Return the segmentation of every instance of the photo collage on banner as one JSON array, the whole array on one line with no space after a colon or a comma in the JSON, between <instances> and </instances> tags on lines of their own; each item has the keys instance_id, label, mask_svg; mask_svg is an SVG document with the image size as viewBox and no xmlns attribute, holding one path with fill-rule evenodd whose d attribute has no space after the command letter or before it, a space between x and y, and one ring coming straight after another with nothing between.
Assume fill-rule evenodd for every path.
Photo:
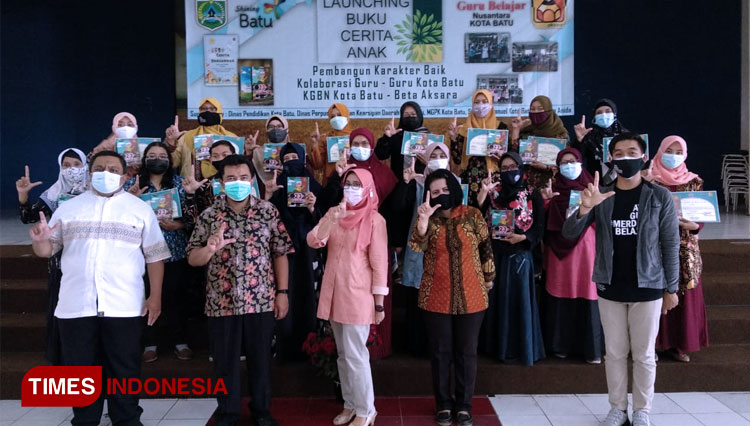
<instances>
[{"instance_id":1,"label":"photo collage on banner","mask_svg":"<svg viewBox=\"0 0 750 426\"><path fill-rule=\"evenodd\" d=\"M479 88L492 92L497 116L515 116L520 108L524 114L532 97L543 94L551 98L559 115L573 115L574 94L573 75L573 0L487 0L481 1L415 0L186 0L186 45L189 118L197 118L199 100L205 97L215 97L224 105L224 119L256 119L279 113L288 118L311 119L325 117L332 103L346 103L354 118L389 118L407 100L417 101L429 117L449 117L466 115L470 109L471 95Z\"/></svg>"}]
</instances>

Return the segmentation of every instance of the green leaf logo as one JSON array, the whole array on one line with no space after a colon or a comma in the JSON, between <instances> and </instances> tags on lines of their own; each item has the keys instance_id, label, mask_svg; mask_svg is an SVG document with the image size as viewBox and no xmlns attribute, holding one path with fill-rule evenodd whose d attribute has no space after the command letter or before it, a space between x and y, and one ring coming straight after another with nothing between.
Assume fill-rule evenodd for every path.
<instances>
[{"instance_id":1,"label":"green leaf logo","mask_svg":"<svg viewBox=\"0 0 750 426\"><path fill-rule=\"evenodd\" d=\"M442 62L442 22L436 20L433 14L423 14L420 10L416 10L414 15L407 15L405 20L395 26L397 34L394 37L399 47L396 54L406 54L406 61L421 62Z\"/></svg>"}]
</instances>

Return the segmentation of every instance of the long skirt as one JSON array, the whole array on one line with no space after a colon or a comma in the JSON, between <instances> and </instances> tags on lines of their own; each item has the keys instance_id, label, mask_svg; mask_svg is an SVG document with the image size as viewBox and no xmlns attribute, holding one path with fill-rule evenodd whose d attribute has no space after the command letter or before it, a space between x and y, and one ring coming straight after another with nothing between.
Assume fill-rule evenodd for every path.
<instances>
[{"instance_id":1,"label":"long skirt","mask_svg":"<svg viewBox=\"0 0 750 426\"><path fill-rule=\"evenodd\" d=\"M544 338L547 351L558 354L571 354L582 355L585 360L602 359L604 341L597 300L589 300L582 298L560 298L547 294L543 303Z\"/></svg>"},{"instance_id":2,"label":"long skirt","mask_svg":"<svg viewBox=\"0 0 750 426\"><path fill-rule=\"evenodd\" d=\"M495 284L489 295L489 306L485 319L483 334L483 347L500 360L518 359L524 365L532 365L536 361L545 357L545 353L535 289L533 260L531 251L523 251L512 254L503 254L495 250L495 262L497 269Z\"/></svg>"},{"instance_id":3,"label":"long skirt","mask_svg":"<svg viewBox=\"0 0 750 426\"><path fill-rule=\"evenodd\" d=\"M671 349L677 349L683 352L697 352L702 347L708 347L709 342L706 312L701 280L698 280L698 284L695 288L685 291L684 295L679 294L679 304L665 315L661 316L659 333L656 342L656 350L665 351Z\"/></svg>"}]
</instances>

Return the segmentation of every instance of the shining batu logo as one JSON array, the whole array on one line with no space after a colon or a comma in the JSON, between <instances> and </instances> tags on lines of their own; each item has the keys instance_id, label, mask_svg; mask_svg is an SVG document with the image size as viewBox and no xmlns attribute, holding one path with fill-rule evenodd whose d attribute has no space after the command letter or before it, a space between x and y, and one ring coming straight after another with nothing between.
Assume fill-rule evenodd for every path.
<instances>
[{"instance_id":1,"label":"shining batu logo","mask_svg":"<svg viewBox=\"0 0 750 426\"><path fill-rule=\"evenodd\" d=\"M108 379L103 383L101 366L41 366L33 368L27 372L22 381L22 406L37 407L81 407L90 405L97 400L104 391L109 395L138 395L143 393L147 395L214 396L220 394L226 395L227 391L223 379L183 378L146 378Z\"/></svg>"}]
</instances>

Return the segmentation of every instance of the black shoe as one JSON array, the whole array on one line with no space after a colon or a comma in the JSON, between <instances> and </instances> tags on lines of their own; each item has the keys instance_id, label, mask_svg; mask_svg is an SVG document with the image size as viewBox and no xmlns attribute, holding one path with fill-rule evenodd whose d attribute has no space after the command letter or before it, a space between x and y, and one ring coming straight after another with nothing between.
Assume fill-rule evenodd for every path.
<instances>
[{"instance_id":1,"label":"black shoe","mask_svg":"<svg viewBox=\"0 0 750 426\"><path fill-rule=\"evenodd\" d=\"M456 415L457 423L460 426L473 426L473 418L471 415L464 412L461 412Z\"/></svg>"},{"instance_id":2,"label":"black shoe","mask_svg":"<svg viewBox=\"0 0 750 426\"><path fill-rule=\"evenodd\" d=\"M252 418L252 424L256 426L278 426L278 424L274 418L269 415L269 416L257 418L255 417Z\"/></svg>"},{"instance_id":3,"label":"black shoe","mask_svg":"<svg viewBox=\"0 0 750 426\"><path fill-rule=\"evenodd\" d=\"M436 413L435 420L438 425L443 426L451 426L453 421L453 417L452 416L451 411L447 410L443 411L440 411Z\"/></svg>"}]
</instances>

